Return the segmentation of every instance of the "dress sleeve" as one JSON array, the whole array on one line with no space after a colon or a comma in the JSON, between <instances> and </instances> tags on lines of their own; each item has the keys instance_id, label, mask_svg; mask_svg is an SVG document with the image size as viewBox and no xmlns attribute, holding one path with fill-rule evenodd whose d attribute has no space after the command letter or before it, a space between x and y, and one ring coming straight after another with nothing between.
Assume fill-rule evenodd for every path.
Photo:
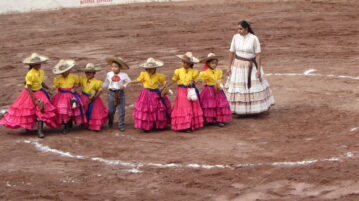
<instances>
[{"instance_id":1,"label":"dress sleeve","mask_svg":"<svg viewBox=\"0 0 359 201\"><path fill-rule=\"evenodd\" d=\"M26 85L33 85L34 80L34 76L30 73L27 73L25 78L26 82Z\"/></svg>"},{"instance_id":2,"label":"dress sleeve","mask_svg":"<svg viewBox=\"0 0 359 201\"><path fill-rule=\"evenodd\" d=\"M235 34L232 39L232 40L229 51L231 52L235 52L236 51L235 46Z\"/></svg>"},{"instance_id":3,"label":"dress sleeve","mask_svg":"<svg viewBox=\"0 0 359 201\"><path fill-rule=\"evenodd\" d=\"M174 72L172 79L174 81L178 81L179 79L179 71L177 68Z\"/></svg>"},{"instance_id":4,"label":"dress sleeve","mask_svg":"<svg viewBox=\"0 0 359 201\"><path fill-rule=\"evenodd\" d=\"M59 88L59 84L58 77L55 77L53 81L53 88Z\"/></svg>"},{"instance_id":5,"label":"dress sleeve","mask_svg":"<svg viewBox=\"0 0 359 201\"><path fill-rule=\"evenodd\" d=\"M102 91L102 87L103 83L101 80L97 80L96 86L95 89L97 91Z\"/></svg>"},{"instance_id":6,"label":"dress sleeve","mask_svg":"<svg viewBox=\"0 0 359 201\"><path fill-rule=\"evenodd\" d=\"M73 80L74 78L74 84L79 84L80 80L78 75L72 75L74 76Z\"/></svg>"},{"instance_id":7,"label":"dress sleeve","mask_svg":"<svg viewBox=\"0 0 359 201\"><path fill-rule=\"evenodd\" d=\"M199 73L199 79L205 81L208 79L208 73L207 75L206 71L203 71Z\"/></svg>"},{"instance_id":8,"label":"dress sleeve","mask_svg":"<svg viewBox=\"0 0 359 201\"><path fill-rule=\"evenodd\" d=\"M166 76L163 74L159 74L159 78L158 79L160 84L163 86L166 84Z\"/></svg>"},{"instance_id":9,"label":"dress sleeve","mask_svg":"<svg viewBox=\"0 0 359 201\"><path fill-rule=\"evenodd\" d=\"M255 37L254 42L254 51L256 54L261 53L261 47L258 37Z\"/></svg>"},{"instance_id":10,"label":"dress sleeve","mask_svg":"<svg viewBox=\"0 0 359 201\"><path fill-rule=\"evenodd\" d=\"M104 82L102 86L104 88L108 88L110 83L109 80L109 74L107 74Z\"/></svg>"},{"instance_id":11,"label":"dress sleeve","mask_svg":"<svg viewBox=\"0 0 359 201\"><path fill-rule=\"evenodd\" d=\"M145 80L145 73L143 72L142 71L136 80L140 82L144 82Z\"/></svg>"}]
</instances>

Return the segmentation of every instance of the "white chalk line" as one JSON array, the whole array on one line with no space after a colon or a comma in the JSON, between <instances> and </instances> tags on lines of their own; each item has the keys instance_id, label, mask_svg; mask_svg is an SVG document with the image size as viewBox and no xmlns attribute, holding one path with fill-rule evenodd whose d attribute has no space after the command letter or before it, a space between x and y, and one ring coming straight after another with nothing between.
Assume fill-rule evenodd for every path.
<instances>
[{"instance_id":1,"label":"white chalk line","mask_svg":"<svg viewBox=\"0 0 359 201\"><path fill-rule=\"evenodd\" d=\"M113 166L121 166L129 168L127 171L133 173L138 173L143 172L139 169L145 167L170 168L184 168L207 169L212 169L216 168L223 169L232 169L240 167L270 166L280 166L289 167L302 166L309 165L321 162L336 162L341 161L355 157L352 152L348 152L342 155L325 159L320 159L297 161L292 162L288 161L281 162L261 163L248 163L232 165L218 165L196 164L184 164L172 163L168 164L154 163L136 163L128 162L120 160L110 160L97 157L92 157L77 155L59 150L48 147L50 146L43 145L36 141L32 140L25 140L24 143L31 144L35 146L39 150L43 152L53 153L59 155L63 157L73 158L83 160L90 160L102 163L103 164ZM359 80L359 77L354 76L350 76L313 74L311 74L317 70L314 69L308 69L303 74L295 73L284 73L264 74L267 76L315 76L328 77L350 79ZM359 127L350 129L351 132L355 131L359 129ZM125 108L133 107L133 104Z\"/></svg>"},{"instance_id":2,"label":"white chalk line","mask_svg":"<svg viewBox=\"0 0 359 201\"><path fill-rule=\"evenodd\" d=\"M197 164L186 164L172 163L168 164L154 163L138 163L128 162L120 160L110 160L97 157L92 157L77 155L73 154L69 152L65 152L60 150L51 148L51 147L44 145L34 140L25 140L24 143L31 144L37 149L42 152L48 153L52 153L60 156L65 157L84 160L90 160L98 162L106 165L113 166L120 166L130 168L126 171L133 173L138 173L143 172L139 169L146 167L167 168L183 168L206 169L232 169L240 167L270 166L279 166L288 167L303 166L317 163L322 162L336 162L355 157L352 152L348 152L340 156L328 158L329 159L321 159L311 160L295 161L291 162L287 161L280 162L260 163L247 163L231 165L219 165Z\"/></svg>"}]
</instances>

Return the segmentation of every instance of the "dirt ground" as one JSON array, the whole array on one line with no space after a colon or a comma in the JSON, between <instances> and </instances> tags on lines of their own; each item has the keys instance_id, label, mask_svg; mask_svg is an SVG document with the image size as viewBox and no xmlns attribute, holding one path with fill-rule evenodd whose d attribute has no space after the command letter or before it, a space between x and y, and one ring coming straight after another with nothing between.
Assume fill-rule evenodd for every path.
<instances>
[{"instance_id":1,"label":"dirt ground","mask_svg":"<svg viewBox=\"0 0 359 201\"><path fill-rule=\"evenodd\" d=\"M21 63L22 59L32 52L48 55L51 59L44 68L47 74L45 83L52 84L51 68L61 58L73 58L79 63L76 71L90 61L106 68L96 76L102 80L110 67L106 66L103 59L109 55L117 55L126 59L132 68L127 72L134 80L141 70L136 66L150 56L164 60L167 66L159 70L170 78L174 69L180 66L176 55L192 50L196 56L204 56L211 52L227 56L232 35L236 32L236 22L242 19L248 20L262 43L264 68L266 73L282 73L267 77L276 100L276 105L266 114L248 117L237 117L223 128L209 126L191 133L177 133L170 130L146 134L133 128L132 105L142 86L135 85L127 89L126 131L122 133L115 129L106 128L100 132L91 132L77 127L68 135L59 134L60 129L46 129L47 137L40 140L34 134L25 134L24 130L0 129L0 200L124 200L129 201L154 200L211 200L215 201L296 200L316 201L321 200L359 200L359 87L359 80L336 76L353 76L358 79L359 48L359 1L317 1L313 0L273 1L221 1L208 0L171 3L158 3L123 5L80 9L71 9L23 14L0 15L0 73L0 106L7 109L20 93L27 69ZM303 72L309 69L316 69L315 76L304 76ZM220 66L226 66L227 61L223 60ZM132 164L120 164L121 160ZM303 74L291 76L287 73Z\"/></svg>"}]
</instances>

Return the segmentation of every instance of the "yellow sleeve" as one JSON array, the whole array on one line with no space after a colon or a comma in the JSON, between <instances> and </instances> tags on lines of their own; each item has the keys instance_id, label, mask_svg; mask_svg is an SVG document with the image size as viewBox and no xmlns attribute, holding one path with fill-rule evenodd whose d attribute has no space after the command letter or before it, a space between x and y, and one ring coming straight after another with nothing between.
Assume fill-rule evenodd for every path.
<instances>
[{"instance_id":1,"label":"yellow sleeve","mask_svg":"<svg viewBox=\"0 0 359 201\"><path fill-rule=\"evenodd\" d=\"M96 91L102 91L102 85L104 83L100 80L98 80L96 86Z\"/></svg>"},{"instance_id":2,"label":"yellow sleeve","mask_svg":"<svg viewBox=\"0 0 359 201\"><path fill-rule=\"evenodd\" d=\"M32 73L28 72L26 75L25 79L26 81L26 85L33 85L34 79L34 75L33 77Z\"/></svg>"},{"instance_id":3,"label":"yellow sleeve","mask_svg":"<svg viewBox=\"0 0 359 201\"><path fill-rule=\"evenodd\" d=\"M78 75L73 74L74 84L79 84L80 80Z\"/></svg>"},{"instance_id":4,"label":"yellow sleeve","mask_svg":"<svg viewBox=\"0 0 359 201\"><path fill-rule=\"evenodd\" d=\"M172 78L173 81L178 81L179 79L179 69L176 69Z\"/></svg>"},{"instance_id":5,"label":"yellow sleeve","mask_svg":"<svg viewBox=\"0 0 359 201\"><path fill-rule=\"evenodd\" d=\"M208 75L207 71L203 71L199 73L199 79L204 81L208 79Z\"/></svg>"},{"instance_id":6,"label":"yellow sleeve","mask_svg":"<svg viewBox=\"0 0 359 201\"><path fill-rule=\"evenodd\" d=\"M191 75L193 76L192 79L193 80L197 80L198 79L199 71L198 70L194 70L193 74Z\"/></svg>"},{"instance_id":7,"label":"yellow sleeve","mask_svg":"<svg viewBox=\"0 0 359 201\"><path fill-rule=\"evenodd\" d=\"M159 74L159 78L158 79L160 84L163 86L166 84L166 76L163 74Z\"/></svg>"},{"instance_id":8,"label":"yellow sleeve","mask_svg":"<svg viewBox=\"0 0 359 201\"><path fill-rule=\"evenodd\" d=\"M86 78L84 76L80 76L79 81L80 86L83 87L84 87L84 84L83 84Z\"/></svg>"},{"instance_id":9,"label":"yellow sleeve","mask_svg":"<svg viewBox=\"0 0 359 201\"><path fill-rule=\"evenodd\" d=\"M40 80L38 80L42 83L44 79L45 75L45 74L44 70L40 70Z\"/></svg>"},{"instance_id":10,"label":"yellow sleeve","mask_svg":"<svg viewBox=\"0 0 359 201\"><path fill-rule=\"evenodd\" d=\"M53 83L53 88L58 88L59 87L59 83L58 78L60 77L55 77Z\"/></svg>"},{"instance_id":11,"label":"yellow sleeve","mask_svg":"<svg viewBox=\"0 0 359 201\"><path fill-rule=\"evenodd\" d=\"M146 81L145 80L145 72L141 72L138 78L137 77L137 81L142 82Z\"/></svg>"}]
</instances>

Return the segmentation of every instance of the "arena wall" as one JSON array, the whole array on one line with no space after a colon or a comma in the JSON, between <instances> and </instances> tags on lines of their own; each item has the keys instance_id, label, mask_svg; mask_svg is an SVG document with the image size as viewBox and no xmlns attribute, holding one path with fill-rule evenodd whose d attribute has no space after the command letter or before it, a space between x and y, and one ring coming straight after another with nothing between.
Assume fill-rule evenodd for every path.
<instances>
[{"instance_id":1,"label":"arena wall","mask_svg":"<svg viewBox=\"0 0 359 201\"><path fill-rule=\"evenodd\" d=\"M0 2L0 14L19 12L28 12L42 10L50 10L64 8L82 7L93 6L119 4L137 3L144 2L161 2L182 1L180 0L14 0L10 1L2 0Z\"/></svg>"}]
</instances>

